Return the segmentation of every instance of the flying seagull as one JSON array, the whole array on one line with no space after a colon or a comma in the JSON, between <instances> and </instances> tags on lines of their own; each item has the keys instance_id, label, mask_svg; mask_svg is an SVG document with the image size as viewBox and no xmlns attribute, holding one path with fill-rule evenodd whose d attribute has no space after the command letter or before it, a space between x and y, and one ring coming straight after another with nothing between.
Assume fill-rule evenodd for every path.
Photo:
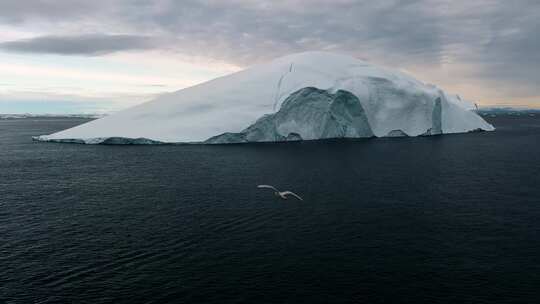
<instances>
[{"instance_id":1,"label":"flying seagull","mask_svg":"<svg viewBox=\"0 0 540 304\"><path fill-rule=\"evenodd\" d=\"M279 197L282 199L287 200L287 196L289 195L293 196L297 199L301 201L303 201L303 199L301 197L294 193L290 191L281 191L283 192L278 191L275 187L268 185L259 185L256 187L261 188L265 188L272 189L277 197Z\"/></svg>"}]
</instances>

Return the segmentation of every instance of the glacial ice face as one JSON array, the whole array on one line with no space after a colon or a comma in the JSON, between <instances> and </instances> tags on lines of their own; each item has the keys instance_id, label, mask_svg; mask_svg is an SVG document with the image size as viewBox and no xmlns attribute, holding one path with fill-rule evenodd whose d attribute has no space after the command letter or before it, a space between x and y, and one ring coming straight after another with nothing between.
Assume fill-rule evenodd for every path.
<instances>
[{"instance_id":1,"label":"glacial ice face","mask_svg":"<svg viewBox=\"0 0 540 304\"><path fill-rule=\"evenodd\" d=\"M430 130L430 135L435 135L442 134L442 104L441 99L440 97L435 100L435 103L432 114L432 127Z\"/></svg>"},{"instance_id":2,"label":"glacial ice face","mask_svg":"<svg viewBox=\"0 0 540 304\"><path fill-rule=\"evenodd\" d=\"M37 140L82 142L90 144L106 143L106 138L119 138L114 143L179 143L202 143L208 141L238 142L313 139L323 138L368 136L367 126L375 137L383 137L395 130L400 130L409 136L461 133L479 129L489 131L495 129L470 109L472 103L452 94L448 94L435 86L423 83L401 72L379 67L351 57L323 52L307 52L287 56L226 76L175 92L162 95L156 99L97 120L49 135L38 136ZM317 111L303 108L313 104L321 108ZM290 101L301 96L308 101ZM343 101L339 100L343 94L349 96ZM311 90L299 92L307 88L315 88ZM317 98L305 98L312 95ZM220 134L220 138L213 138Z\"/></svg>"},{"instance_id":3,"label":"glacial ice face","mask_svg":"<svg viewBox=\"0 0 540 304\"><path fill-rule=\"evenodd\" d=\"M372 137L373 133L370 126L365 112L360 102L356 96L344 90L339 90L333 94L327 91L311 87L307 87L291 94L283 103L279 111L273 114L263 116L253 124L241 132L237 133L225 133L208 139L204 143L229 143L286 141L337 138L351 138Z\"/></svg>"},{"instance_id":4,"label":"glacial ice face","mask_svg":"<svg viewBox=\"0 0 540 304\"><path fill-rule=\"evenodd\" d=\"M440 97L438 97L434 102L431 121L432 121L432 126L423 134L420 135L422 136L437 135L443 134L442 127L442 102Z\"/></svg>"}]
</instances>

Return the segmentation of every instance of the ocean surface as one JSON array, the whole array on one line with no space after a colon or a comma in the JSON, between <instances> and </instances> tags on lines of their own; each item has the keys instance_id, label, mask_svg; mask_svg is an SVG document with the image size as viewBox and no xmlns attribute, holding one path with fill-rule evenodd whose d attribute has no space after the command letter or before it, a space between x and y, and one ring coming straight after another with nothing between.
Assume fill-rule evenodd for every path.
<instances>
[{"instance_id":1,"label":"ocean surface","mask_svg":"<svg viewBox=\"0 0 540 304\"><path fill-rule=\"evenodd\" d=\"M102 146L32 142L31 136L51 133L88 121L80 118L32 118L0 120L0 303L441 303L540 303L540 116L501 116L487 118L498 130L491 132L431 137L240 145ZM270 192L255 188L257 184L268 184L300 194L305 201L278 200Z\"/></svg>"}]
</instances>

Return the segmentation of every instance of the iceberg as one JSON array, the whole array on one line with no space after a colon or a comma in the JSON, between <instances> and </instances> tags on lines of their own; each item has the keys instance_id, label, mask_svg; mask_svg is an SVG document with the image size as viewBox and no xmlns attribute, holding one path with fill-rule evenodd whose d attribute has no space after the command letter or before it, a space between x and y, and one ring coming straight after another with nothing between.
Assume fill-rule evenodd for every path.
<instances>
[{"instance_id":1,"label":"iceberg","mask_svg":"<svg viewBox=\"0 0 540 304\"><path fill-rule=\"evenodd\" d=\"M152 144L185 143L215 144L311 140L335 138L351 138L417 136L424 136L477 131L491 131L495 129L474 112L475 104L455 95L449 94L434 85L421 82L401 72L384 68L344 55L322 52L306 52L287 56L191 87L163 95L153 100L111 115L53 134L34 137L34 140L94 144Z\"/></svg>"}]
</instances>

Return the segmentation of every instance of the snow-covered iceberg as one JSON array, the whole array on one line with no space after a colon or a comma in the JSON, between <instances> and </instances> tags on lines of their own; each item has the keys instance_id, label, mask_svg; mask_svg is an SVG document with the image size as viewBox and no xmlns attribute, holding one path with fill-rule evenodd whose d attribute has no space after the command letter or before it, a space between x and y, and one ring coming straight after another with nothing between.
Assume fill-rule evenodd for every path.
<instances>
[{"instance_id":1,"label":"snow-covered iceberg","mask_svg":"<svg viewBox=\"0 0 540 304\"><path fill-rule=\"evenodd\" d=\"M283 57L273 61L172 93L166 94L156 99L114 114L54 134L35 137L36 140L96 144L227 143L308 140L328 138L347 138L430 135L467 132L481 130L489 131L495 129L474 112L475 105L455 95L450 95L433 85L423 83L403 73L379 67L351 57L323 52L307 52Z\"/></svg>"}]
</instances>

